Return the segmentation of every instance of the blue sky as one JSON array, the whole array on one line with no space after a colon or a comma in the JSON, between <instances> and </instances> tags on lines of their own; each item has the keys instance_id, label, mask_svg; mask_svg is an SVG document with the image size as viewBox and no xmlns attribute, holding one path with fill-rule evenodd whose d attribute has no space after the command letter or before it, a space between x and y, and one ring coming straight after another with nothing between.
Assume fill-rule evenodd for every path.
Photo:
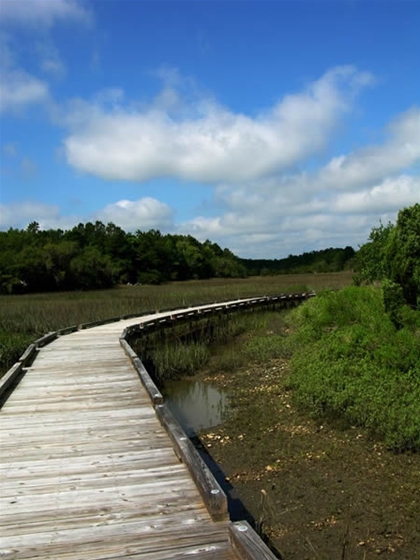
<instances>
[{"instance_id":1,"label":"blue sky","mask_svg":"<svg viewBox=\"0 0 420 560\"><path fill-rule=\"evenodd\" d=\"M364 243L372 227L396 218L398 210L420 200L420 2L414 0L188 0L0 0L0 156L0 228L23 227L35 219L44 228L70 228L80 222L99 220L116 223L128 231L159 229L163 232L191 234L201 240L209 239L243 257L280 258L305 251Z\"/></svg>"}]
</instances>

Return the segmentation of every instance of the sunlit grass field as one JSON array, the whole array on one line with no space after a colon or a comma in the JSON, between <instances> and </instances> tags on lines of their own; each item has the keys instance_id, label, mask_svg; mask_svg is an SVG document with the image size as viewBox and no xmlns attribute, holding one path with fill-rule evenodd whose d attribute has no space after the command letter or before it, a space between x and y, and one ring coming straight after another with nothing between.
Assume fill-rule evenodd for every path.
<instances>
[{"instance_id":1,"label":"sunlit grass field","mask_svg":"<svg viewBox=\"0 0 420 560\"><path fill-rule=\"evenodd\" d=\"M217 279L171 283L158 286L143 285L135 286L123 286L110 290L83 292L69 292L5 296L0 296L0 372L4 372L16 361L27 345L40 336L50 331L78 324L117 316L191 305L247 297L314 290L318 291L324 288L338 289L352 283L352 271L336 273L253 277L242 279Z\"/></svg>"}]
</instances>

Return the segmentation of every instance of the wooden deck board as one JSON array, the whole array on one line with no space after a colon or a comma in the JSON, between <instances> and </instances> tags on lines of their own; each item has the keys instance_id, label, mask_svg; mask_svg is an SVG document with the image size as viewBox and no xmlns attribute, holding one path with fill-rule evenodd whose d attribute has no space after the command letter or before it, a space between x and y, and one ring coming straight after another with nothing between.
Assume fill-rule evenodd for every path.
<instances>
[{"instance_id":1,"label":"wooden deck board","mask_svg":"<svg viewBox=\"0 0 420 560\"><path fill-rule=\"evenodd\" d=\"M1 538L0 557L15 559L48 558L56 560L105 560L122 559L185 560L193 557L231 560L236 557L229 542L228 521L214 523L208 513L186 467L176 456L170 439L158 420L137 374L118 343L124 328L140 320L131 319L80 331L60 337L39 350L35 360L1 410L1 460L0 469L1 489L0 510Z\"/></svg>"}]
</instances>

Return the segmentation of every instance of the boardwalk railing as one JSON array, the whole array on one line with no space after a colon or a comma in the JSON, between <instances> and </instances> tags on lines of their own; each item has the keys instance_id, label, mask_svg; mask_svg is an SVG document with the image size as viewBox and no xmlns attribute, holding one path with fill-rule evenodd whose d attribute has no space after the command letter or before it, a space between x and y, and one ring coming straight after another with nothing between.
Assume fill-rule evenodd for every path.
<instances>
[{"instance_id":1,"label":"boardwalk railing","mask_svg":"<svg viewBox=\"0 0 420 560\"><path fill-rule=\"evenodd\" d=\"M126 340L134 335L149 333L153 330L173 325L178 322L220 313L229 313L245 309L274 306L287 307L301 302L315 295L313 292L297 294L263 297L211 304L192 308L152 312L124 318L135 318L155 314L153 318L132 325L124 329L120 337L120 344L138 375L149 397L158 419L170 437L179 460L185 464L200 493L206 508L214 521L228 520L229 516L227 498L219 484L204 462L194 446L168 408L161 394L140 359ZM0 381L0 406L13 391L25 373L25 368L34 362L39 349L61 336L80 330L118 321L121 318L112 318L71 327L49 333L38 339L26 349L16 364L11 368ZM247 522L229 523L229 536L232 547L239 558L247 560L272 560L276 558Z\"/></svg>"}]
</instances>

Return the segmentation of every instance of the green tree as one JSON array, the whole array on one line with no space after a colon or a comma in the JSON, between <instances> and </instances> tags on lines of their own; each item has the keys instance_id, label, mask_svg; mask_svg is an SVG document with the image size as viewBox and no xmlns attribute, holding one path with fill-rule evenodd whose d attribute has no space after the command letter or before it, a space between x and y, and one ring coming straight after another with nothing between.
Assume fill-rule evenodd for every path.
<instances>
[{"instance_id":1,"label":"green tree","mask_svg":"<svg viewBox=\"0 0 420 560\"><path fill-rule=\"evenodd\" d=\"M395 227L390 221L385 227L381 222L379 226L372 229L366 244L362 245L356 255L356 265L355 263L356 274L355 279L356 283L366 282L371 283L375 281L380 281L388 277L389 266L386 257L386 249L388 242L390 236Z\"/></svg>"},{"instance_id":2,"label":"green tree","mask_svg":"<svg viewBox=\"0 0 420 560\"><path fill-rule=\"evenodd\" d=\"M387 264L387 275L390 280L401 286L405 300L410 305L420 307L420 204L416 204L411 207L405 208L399 212L396 225L391 232L388 238L384 252L385 260Z\"/></svg>"},{"instance_id":3,"label":"green tree","mask_svg":"<svg viewBox=\"0 0 420 560\"><path fill-rule=\"evenodd\" d=\"M111 259L107 256L102 254L98 248L92 246L88 246L77 256L70 261L70 272L72 276L72 286L81 289L95 289L108 288L113 285L113 268Z\"/></svg>"},{"instance_id":4,"label":"green tree","mask_svg":"<svg viewBox=\"0 0 420 560\"><path fill-rule=\"evenodd\" d=\"M405 302L413 307L420 307L420 203L403 209L398 213L396 225L390 223L386 226L381 225L371 230L368 243L361 246L356 256L357 270L356 282L388 281L385 287L387 301L394 300L393 308L395 313L395 302L401 297L397 294L402 292ZM392 291L396 292L391 297Z\"/></svg>"}]
</instances>

